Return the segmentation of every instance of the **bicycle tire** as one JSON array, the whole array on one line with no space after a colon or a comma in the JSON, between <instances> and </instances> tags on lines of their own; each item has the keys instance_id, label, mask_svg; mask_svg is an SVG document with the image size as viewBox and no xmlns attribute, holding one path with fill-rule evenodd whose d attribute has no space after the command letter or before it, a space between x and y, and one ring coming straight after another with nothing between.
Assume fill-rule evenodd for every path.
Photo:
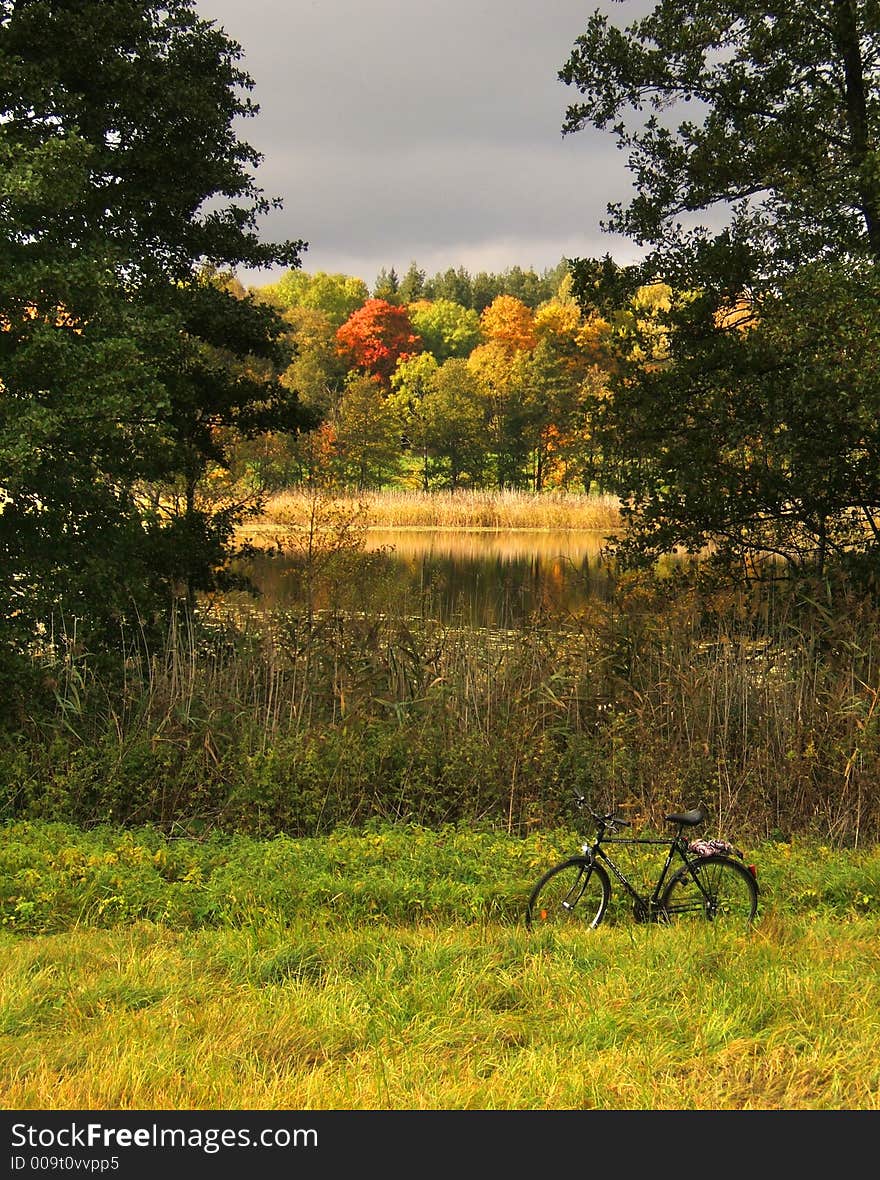
<instances>
[{"instance_id":1,"label":"bicycle tire","mask_svg":"<svg viewBox=\"0 0 880 1180\"><path fill-rule=\"evenodd\" d=\"M691 868L681 868L670 881L660 901L661 920L672 923L700 919L724 924L732 928L738 926L747 927L755 920L758 904L758 885L752 873L741 863L722 854L712 854L693 863ZM693 874L698 877L703 890L696 884Z\"/></svg>"},{"instance_id":2,"label":"bicycle tire","mask_svg":"<svg viewBox=\"0 0 880 1180\"><path fill-rule=\"evenodd\" d=\"M602 866L583 856L570 858L552 867L536 883L528 900L525 918L527 928L531 930L562 925L574 925L596 928L604 918L610 897L611 887L607 873Z\"/></svg>"}]
</instances>

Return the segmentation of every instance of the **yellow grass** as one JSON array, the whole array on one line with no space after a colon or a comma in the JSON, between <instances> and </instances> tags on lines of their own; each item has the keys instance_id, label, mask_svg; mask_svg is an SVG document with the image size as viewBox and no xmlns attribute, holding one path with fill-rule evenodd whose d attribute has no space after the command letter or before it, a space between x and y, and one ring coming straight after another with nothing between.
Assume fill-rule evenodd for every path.
<instances>
[{"instance_id":1,"label":"yellow grass","mask_svg":"<svg viewBox=\"0 0 880 1180\"><path fill-rule=\"evenodd\" d=\"M364 506L363 521L370 529L391 530L467 530L612 531L619 526L619 503L613 496L566 493L533 494L513 491L464 491L444 492L387 491L362 494L342 494L334 499L342 511L355 512L360 504ZM271 497L261 520L249 524L246 531L254 535L294 525L307 519L310 503L307 491L288 491Z\"/></svg>"},{"instance_id":2,"label":"yellow grass","mask_svg":"<svg viewBox=\"0 0 880 1180\"><path fill-rule=\"evenodd\" d=\"M520 930L491 925L280 928L270 922L253 929L180 934L150 925L0 941L1 1099L6 1109L880 1109L880 990L876 921L800 925L769 917L751 936L722 936L710 926L677 932L661 927L621 927L533 940Z\"/></svg>"}]
</instances>

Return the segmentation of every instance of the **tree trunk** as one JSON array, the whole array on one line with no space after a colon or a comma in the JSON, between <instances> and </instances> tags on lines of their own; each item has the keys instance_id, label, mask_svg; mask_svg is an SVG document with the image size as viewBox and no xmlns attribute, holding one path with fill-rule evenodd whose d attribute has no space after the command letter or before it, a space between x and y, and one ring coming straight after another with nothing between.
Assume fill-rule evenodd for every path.
<instances>
[{"instance_id":1,"label":"tree trunk","mask_svg":"<svg viewBox=\"0 0 880 1180\"><path fill-rule=\"evenodd\" d=\"M867 172L866 167L872 147L869 138L869 125L865 78L855 0L835 0L837 46L843 62L846 119L850 137L850 154L858 176L857 183L861 210L864 218L872 254L880 262L880 199L876 182Z\"/></svg>"}]
</instances>

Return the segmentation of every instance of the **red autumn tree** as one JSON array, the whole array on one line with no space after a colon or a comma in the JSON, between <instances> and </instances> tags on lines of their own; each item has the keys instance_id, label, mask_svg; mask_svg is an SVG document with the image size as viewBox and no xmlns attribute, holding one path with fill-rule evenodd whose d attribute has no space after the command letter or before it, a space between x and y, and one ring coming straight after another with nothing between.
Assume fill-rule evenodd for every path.
<instances>
[{"instance_id":1,"label":"red autumn tree","mask_svg":"<svg viewBox=\"0 0 880 1180\"><path fill-rule=\"evenodd\" d=\"M377 377L387 386L398 361L422 351L422 340L414 330L406 308L392 304L382 299L370 299L350 315L336 332L337 349L351 367Z\"/></svg>"}]
</instances>

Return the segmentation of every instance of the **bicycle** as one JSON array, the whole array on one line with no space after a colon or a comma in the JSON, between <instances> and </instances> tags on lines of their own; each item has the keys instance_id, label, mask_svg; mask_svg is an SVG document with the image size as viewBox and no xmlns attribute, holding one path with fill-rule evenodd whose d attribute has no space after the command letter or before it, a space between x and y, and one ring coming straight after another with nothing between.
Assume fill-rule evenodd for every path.
<instances>
[{"instance_id":1,"label":"bicycle","mask_svg":"<svg viewBox=\"0 0 880 1180\"><path fill-rule=\"evenodd\" d=\"M584 796L576 796L577 807L588 810L597 828L593 842L583 844L580 855L573 856L552 867L535 883L526 906L525 923L530 930L570 921L594 929L603 921L611 896L611 875L623 888L632 900L635 921L674 923L694 918L746 927L754 921L759 903L756 866L744 864L742 853L726 840L688 841L683 832L698 827L707 817L702 807L665 816L666 821L677 826L674 835L667 837L638 836L624 837L613 834L619 829L632 827L628 821L612 813L602 814L588 807ZM650 893L641 893L604 848L609 844L666 846L668 854ZM683 863L669 875L676 858Z\"/></svg>"}]
</instances>

